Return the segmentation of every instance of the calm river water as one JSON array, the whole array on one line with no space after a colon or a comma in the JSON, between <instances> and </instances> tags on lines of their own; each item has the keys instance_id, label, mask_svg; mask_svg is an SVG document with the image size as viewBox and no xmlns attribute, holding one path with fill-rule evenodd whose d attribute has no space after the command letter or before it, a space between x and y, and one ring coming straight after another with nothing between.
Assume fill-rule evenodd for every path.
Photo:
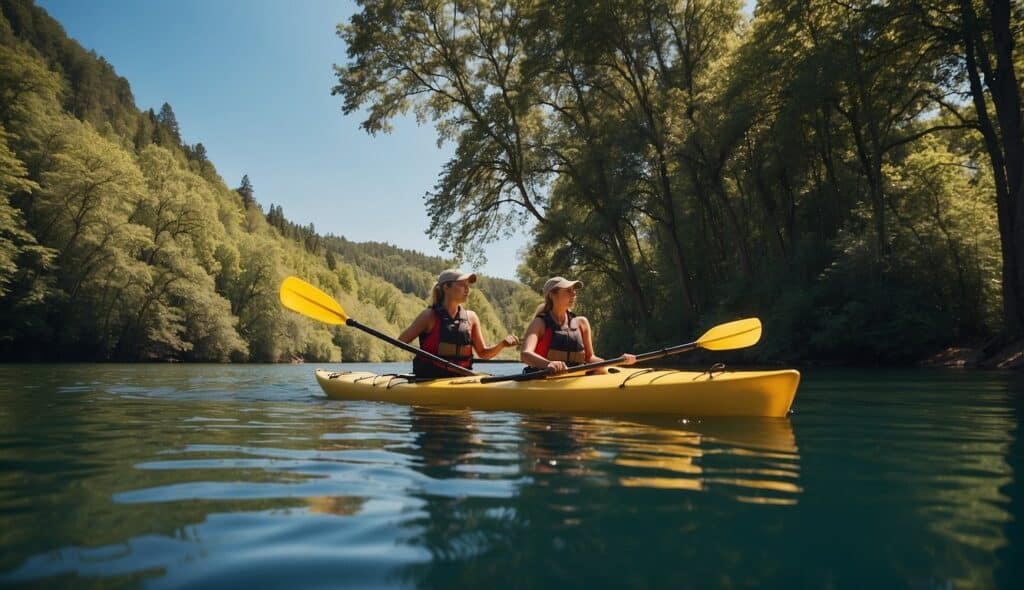
<instances>
[{"instance_id":1,"label":"calm river water","mask_svg":"<svg viewBox=\"0 0 1024 590\"><path fill-rule=\"evenodd\" d=\"M385 587L460 588L1024 588L1024 379L1016 374L979 372L806 370L791 416L784 419L647 419L625 416L590 417L439 410L368 402L344 403L324 399L308 366L130 365L0 365L0 587L285 588ZM353 365L380 372L407 369L397 365ZM515 371L514 365L492 365L493 372Z\"/></svg>"}]
</instances>

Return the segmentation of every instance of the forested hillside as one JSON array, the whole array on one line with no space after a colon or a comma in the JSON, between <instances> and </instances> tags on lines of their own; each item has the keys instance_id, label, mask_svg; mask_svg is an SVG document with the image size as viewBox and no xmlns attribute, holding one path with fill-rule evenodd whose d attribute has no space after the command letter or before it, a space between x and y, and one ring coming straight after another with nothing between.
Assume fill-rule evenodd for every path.
<instances>
[{"instance_id":1,"label":"forested hillside","mask_svg":"<svg viewBox=\"0 0 1024 590\"><path fill-rule=\"evenodd\" d=\"M364 112L363 128L370 133L385 131L394 116L409 112L436 123L439 136L456 147L427 200L432 235L457 252L510 226L532 224L536 227L523 278L535 287L552 274L581 277L587 284L580 301L597 327L601 350L639 349L684 341L717 320L757 314L766 321L766 341L755 351L763 360L818 359L845 362L904 362L917 360L955 342L994 347L1024 335L1024 140L1021 123L1019 42L1024 13L1021 2L765 0L757 3L751 20L739 0L618 0L559 3L504 0L367 2L339 31L349 50L336 73L345 113Z\"/></svg>"},{"instance_id":2,"label":"forested hillside","mask_svg":"<svg viewBox=\"0 0 1024 590\"><path fill-rule=\"evenodd\" d=\"M29 0L0 0L0 359L96 360L283 361L299 359L380 361L409 358L407 354L353 329L326 327L282 308L276 293L282 279L291 273L305 278L335 296L351 316L385 333L396 334L424 307L432 276L452 262L381 244L357 244L289 223L280 207L261 208L248 177L232 190L220 177L201 143L190 145L182 141L172 106L142 112L135 106L130 86L104 59L68 38L59 24ZM471 304L479 313L488 342L517 330L538 296L510 281L484 280L472 295Z\"/></svg>"},{"instance_id":3,"label":"forested hillside","mask_svg":"<svg viewBox=\"0 0 1024 590\"><path fill-rule=\"evenodd\" d=\"M751 20L736 0L641 0L552 4L509 0L366 2L339 31L350 51L336 71L344 111L365 113L364 130L385 132L392 118L409 112L436 123L439 137L456 148L427 197L425 220L433 237L459 257L474 258L472 248L524 224L536 229L519 277L534 289L555 273L585 280L579 307L594 323L598 350L608 355L685 342L718 321L755 314L766 322L765 341L748 357L768 361L908 362L960 343L991 349L1024 336L1024 158L1017 42L1024 17L1021 2L758 2ZM450 262L380 244L358 244L289 222L273 195L259 195L247 178L229 188L200 144L184 144L170 104L157 111L136 109L129 84L106 61L67 38L59 24L27 0L0 0L0 352L3 358L237 360L406 358L398 351L359 332L329 330L281 309L275 289L284 275L302 275L336 296L354 318L394 334L423 306L433 275ZM471 297L489 339L521 330L539 297L518 283L484 279Z\"/></svg>"}]
</instances>

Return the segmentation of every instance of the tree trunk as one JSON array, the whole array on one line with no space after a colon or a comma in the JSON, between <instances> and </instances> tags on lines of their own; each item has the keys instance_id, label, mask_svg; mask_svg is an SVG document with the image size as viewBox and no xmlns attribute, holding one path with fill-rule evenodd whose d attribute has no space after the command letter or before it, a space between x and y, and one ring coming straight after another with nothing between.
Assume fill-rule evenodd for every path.
<instances>
[{"instance_id":1,"label":"tree trunk","mask_svg":"<svg viewBox=\"0 0 1024 590\"><path fill-rule=\"evenodd\" d=\"M1024 294L1024 207L1020 206L1024 189L1024 140L1022 136L1020 91L1013 67L1013 39L1010 27L1010 3L1006 0L993 2L991 10L991 25L996 58L996 70L990 84L993 101L999 122L1005 160L1008 202L1007 207L1010 225L1013 256L1012 277L1005 277L1013 283L1013 296L1004 289L1004 297L1012 300L1012 319L1007 332L1014 337L1019 336L1024 328L1024 306L1021 299Z\"/></svg>"},{"instance_id":2,"label":"tree trunk","mask_svg":"<svg viewBox=\"0 0 1024 590\"><path fill-rule=\"evenodd\" d=\"M1024 140L1021 136L1020 94L1012 64L1013 39L1010 30L1010 7L1006 0L995 1L992 5L990 23L996 57L996 71L992 70L987 49L984 45L980 24L970 0L961 0L961 33L965 51L964 57L973 100L986 148L989 154L995 183L998 221L1001 241L1004 325L1004 335L1011 340L1021 335L1024 324L1022 297L1024 293L1024 269L1020 266L1024 257L1024 210L1018 206L1022 189L1021 181L1024 170ZM998 131L989 114L986 99L986 86L996 111ZM985 74L984 86L980 74Z\"/></svg>"}]
</instances>

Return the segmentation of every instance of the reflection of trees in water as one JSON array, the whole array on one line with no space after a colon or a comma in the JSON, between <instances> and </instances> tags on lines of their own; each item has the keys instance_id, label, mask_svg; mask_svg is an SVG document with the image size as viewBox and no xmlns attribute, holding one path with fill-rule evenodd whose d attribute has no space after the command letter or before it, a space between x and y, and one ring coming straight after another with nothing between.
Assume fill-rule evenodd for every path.
<instances>
[{"instance_id":1,"label":"reflection of trees in water","mask_svg":"<svg viewBox=\"0 0 1024 590\"><path fill-rule=\"evenodd\" d=\"M0 487L14 492L0 498L0 512L4 512L0 572L6 573L34 559L41 563L40 576L51 572L102 571L103 580L92 584L109 587L155 575L152 571L112 578L107 573L120 569L128 571L149 560L165 565L187 563L186 557L205 550L203 544L226 530L225 520L243 526L274 511L280 516L308 506L312 511L346 515L358 513L363 498L294 497L290 491L323 478L323 472L288 465L305 462L336 445L322 440L325 433L350 431L360 426L355 418L331 416L331 412L310 413L307 404L243 404L233 400L196 398L182 399L192 373L91 365L84 367L34 368L18 378L33 384L30 396L7 395L0 425L5 434L5 450L18 449L19 459L0 471ZM63 581L55 576L41 585L60 586L90 585L88 580ZM153 555L154 546L167 553L165 562ZM233 520L231 515L244 513L259 516ZM267 497L259 497L263 488L272 490Z\"/></svg>"},{"instance_id":2,"label":"reflection of trees in water","mask_svg":"<svg viewBox=\"0 0 1024 590\"><path fill-rule=\"evenodd\" d=\"M1010 517L1003 521L1003 529L1006 542L996 553L999 563L996 569L996 582L999 587L1008 588L1024 588L1024 561L1021 554L1024 549L1024 393L1024 376L1016 375L1011 379L1006 392L1012 411L1013 427L1006 457L1011 470L1011 479L999 490L1006 498L1005 507Z\"/></svg>"},{"instance_id":3,"label":"reflection of trees in water","mask_svg":"<svg viewBox=\"0 0 1024 590\"><path fill-rule=\"evenodd\" d=\"M410 419L410 428L414 433L419 456L424 464L423 472L430 475L436 474L441 477L458 474L453 472L453 467L464 461L471 459L474 449L481 444L474 432L475 424L472 414L469 410L453 410L412 407Z\"/></svg>"},{"instance_id":4,"label":"reflection of trees in water","mask_svg":"<svg viewBox=\"0 0 1024 590\"><path fill-rule=\"evenodd\" d=\"M795 442L789 422L696 425L721 436L741 431L748 443L737 445L678 423L652 424L574 417L528 415L522 418L513 437L507 432L496 439L512 447L497 452L518 463L518 475L525 478L508 497L425 495L424 515L411 523L417 532L413 543L431 551L432 562L408 567L403 576L422 587L450 587L492 584L496 580L509 587L587 587L604 585L609 579L633 581L636 585L703 585L698 574L710 575L724 563L738 564L751 581L777 567L761 547L696 542L696 538L716 539L725 531L743 530L742 523L758 506L737 504L736 484L718 482L711 488L721 493L693 493L678 486L662 485L658 478L697 480L708 467L693 460L708 456L739 461L748 469L744 479L794 481L798 472ZM417 436L426 452L422 469L433 477L476 478L480 473L465 466L495 451L486 429L466 423L472 414L417 419L417 428L436 429ZM796 497L800 488L767 491L764 498ZM737 521L721 528L706 512ZM782 517L777 514L760 515L755 527ZM783 474L763 475L767 463ZM756 485L744 492L756 496Z\"/></svg>"},{"instance_id":5,"label":"reflection of trees in water","mask_svg":"<svg viewBox=\"0 0 1024 590\"><path fill-rule=\"evenodd\" d=\"M444 568L444 564L450 562L457 563L469 558L481 547L489 546L493 541L489 538L490 528L476 525L495 519L489 510L494 507L488 499L469 495L465 488L470 487L471 480L486 479L487 475L465 468L481 460L477 453L483 446L476 431L476 422L469 410L449 410L413 407L410 418L410 427L413 432L418 460L416 470L428 477L422 497L425 502L422 515L407 521L406 526L417 532L411 544L423 546L432 554L436 567Z\"/></svg>"},{"instance_id":6,"label":"reflection of trees in water","mask_svg":"<svg viewBox=\"0 0 1024 590\"><path fill-rule=\"evenodd\" d=\"M1006 581L1019 578L1021 543L1005 533L1020 527L1019 510L1013 513L1008 492L1021 467L1022 455L1014 450L1014 431L1019 431L1019 419L1006 403L1011 395L1020 404L1019 389L980 373L950 371L939 373L868 375L855 379L841 373L835 384L817 381L816 390L828 392L828 405L805 405L798 422L801 437L813 441L814 448L802 456L808 492L801 498L801 510L793 515L791 538L803 544L808 555L806 573L809 580L833 577L840 572L850 586L894 587L1021 588ZM805 540L825 525L839 533L818 546ZM878 391L874 401L864 391Z\"/></svg>"},{"instance_id":7,"label":"reflection of trees in water","mask_svg":"<svg viewBox=\"0 0 1024 590\"><path fill-rule=\"evenodd\" d=\"M534 485L523 489L520 495L529 501L534 513L540 513L533 519L537 523L543 523L544 527L556 530L563 527L573 527L580 524L583 494L585 490L599 485L607 486L608 482L599 465L600 459L588 440L591 432L577 424L578 419L561 416L534 416L524 418L521 424L524 442L522 450L524 463L529 473L534 474Z\"/></svg>"},{"instance_id":8,"label":"reflection of trees in water","mask_svg":"<svg viewBox=\"0 0 1024 590\"><path fill-rule=\"evenodd\" d=\"M331 514L338 516L352 516L357 515L365 503L365 499L361 497L343 496L313 496L305 498L311 513Z\"/></svg>"},{"instance_id":9,"label":"reflection of trees in water","mask_svg":"<svg viewBox=\"0 0 1024 590\"><path fill-rule=\"evenodd\" d=\"M12 567L25 555L18 555L46 530L46 544L55 547L115 544L141 535L188 536L194 524L203 522L211 512L243 509L255 511L300 506L303 501L294 498L252 499L215 499L162 503L157 510L148 502L112 504L111 498L120 494L210 482L215 484L242 481L265 483L296 481L302 474L250 468L211 467L204 469L188 465L193 461L252 457L241 453L255 439L309 433L304 424L297 424L294 430L267 426L282 423L282 419L259 412L240 415L237 404L220 401L190 400L186 403L156 398L109 397L100 386L87 385L83 394L65 397L44 412L26 411L38 406L12 404L4 414L15 417L7 431L7 444L20 447L24 461L0 472L0 486L24 491L18 510L6 518L4 543L19 550L0 551L0 571ZM12 506L7 499L0 508Z\"/></svg>"},{"instance_id":10,"label":"reflection of trees in water","mask_svg":"<svg viewBox=\"0 0 1024 590\"><path fill-rule=\"evenodd\" d=\"M524 417L521 423L521 427L524 440L523 453L533 473L569 476L586 476L589 462L595 457L587 439L591 433L585 428L577 428L574 423L578 419L556 415ZM538 484L546 485L548 480L542 477Z\"/></svg>"}]
</instances>

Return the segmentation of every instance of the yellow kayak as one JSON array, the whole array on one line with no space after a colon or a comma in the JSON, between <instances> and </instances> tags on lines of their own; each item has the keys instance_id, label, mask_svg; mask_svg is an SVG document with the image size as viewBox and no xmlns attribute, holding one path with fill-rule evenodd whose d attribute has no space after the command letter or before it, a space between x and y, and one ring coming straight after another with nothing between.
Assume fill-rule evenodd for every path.
<instances>
[{"instance_id":1,"label":"yellow kayak","mask_svg":"<svg viewBox=\"0 0 1024 590\"><path fill-rule=\"evenodd\" d=\"M376 374L369 372L331 372L317 369L315 378L330 399L380 401L403 404L465 408L480 410L533 411L568 413L660 414L686 416L752 416L783 417L789 412L800 380L800 372L793 370L722 372L689 372L666 369L615 368L602 375L579 375L522 381L480 383L481 376L459 377L414 383L410 376Z\"/></svg>"}]
</instances>

